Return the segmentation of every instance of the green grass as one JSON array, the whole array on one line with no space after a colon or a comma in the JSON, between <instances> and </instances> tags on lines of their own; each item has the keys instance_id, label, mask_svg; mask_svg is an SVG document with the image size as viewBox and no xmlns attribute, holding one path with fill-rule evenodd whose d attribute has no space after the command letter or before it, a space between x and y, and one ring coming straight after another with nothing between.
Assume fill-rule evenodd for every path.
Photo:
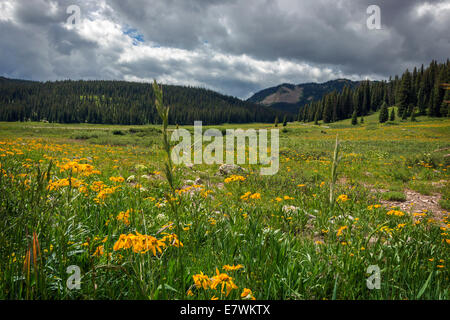
<instances>
[{"instance_id":1,"label":"green grass","mask_svg":"<svg viewBox=\"0 0 450 320\"><path fill-rule=\"evenodd\" d=\"M442 208L448 211L450 211L450 200L444 199L442 201L441 199L439 203Z\"/></svg>"},{"instance_id":2,"label":"green grass","mask_svg":"<svg viewBox=\"0 0 450 320\"><path fill-rule=\"evenodd\" d=\"M404 198L404 189L416 190L424 194L441 193L441 209L449 211L448 157L450 142L450 119L419 118L416 123L397 121L380 125L376 114L365 117L364 125L352 126L348 120L324 126L289 122L286 132L280 132L280 170L275 176L260 176L258 166L245 164L245 181L225 183L225 177L216 175L218 165L176 166L174 178L179 189L186 187L188 179L203 178L202 188L178 193L175 200L165 199L171 190L163 176L164 160L159 126L122 126L81 124L17 123L0 123L0 228L0 299L210 299L214 296L223 299L239 299L243 288L251 289L256 299L419 299L449 299L449 274L448 213L436 217L433 212L388 214L390 207L377 206L382 198L392 201ZM137 232L161 239L164 235L158 230L174 221L179 221L180 229L173 225L162 232L176 233L184 246L177 247L168 242L162 253L135 253L130 249L113 250L120 236ZM227 296L218 289L196 289L193 276L202 272L212 278L217 269L232 277L237 287ZM330 173L336 134L341 142L341 156L335 188L336 204L329 204ZM377 264L381 270L381 290L369 290L366 285L367 267ZM67 266L80 266L82 278L80 291L66 288ZM63 166L73 160L92 165L97 172L87 175ZM33 250L33 231L39 242L40 253L36 253L36 262L24 263L29 249ZM48 189L50 183L69 177L77 178L83 187L75 184ZM121 186L99 201L98 181L104 182L103 188ZM272 124L227 125L216 128L273 128ZM110 181L111 176L126 179L132 175L136 181L132 183ZM130 209L129 224L117 219L120 213ZM235 271L225 271L222 266L240 264L244 267ZM260 199L241 198L246 192L259 193ZM103 255L93 255L102 245ZM339 200L338 195L347 195L348 201ZM391 190L386 193L376 193L374 189ZM177 205L175 213L170 201Z\"/></svg>"},{"instance_id":3,"label":"green grass","mask_svg":"<svg viewBox=\"0 0 450 320\"><path fill-rule=\"evenodd\" d=\"M382 196L383 200L392 201L398 201L402 202L406 201L406 196L403 192L393 191L389 191L391 192L386 192L382 194Z\"/></svg>"}]
</instances>

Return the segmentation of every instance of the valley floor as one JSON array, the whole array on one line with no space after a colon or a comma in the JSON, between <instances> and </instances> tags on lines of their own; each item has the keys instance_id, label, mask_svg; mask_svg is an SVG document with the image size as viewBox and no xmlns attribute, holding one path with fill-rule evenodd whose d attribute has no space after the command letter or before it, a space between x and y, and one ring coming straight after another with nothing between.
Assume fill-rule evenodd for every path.
<instances>
[{"instance_id":1,"label":"valley floor","mask_svg":"<svg viewBox=\"0 0 450 320\"><path fill-rule=\"evenodd\" d=\"M129 126L35 123L0 123L0 228L0 299L357 299L449 299L450 217L450 119L431 119L419 117L416 122L395 122L379 125L376 114L365 118L365 123L353 127L348 120L320 126L295 122L280 128L280 171L274 176L260 176L258 166L243 165L245 171L226 176L218 174L219 165L177 166L174 173L176 193L171 192L164 174L164 155L158 126ZM336 135L341 141L333 203L329 201L333 157ZM69 265L80 269L81 283L79 289L67 287ZM369 289L370 265L380 271L380 289ZM271 124L213 126L220 129L235 128L274 128Z\"/></svg>"}]
</instances>

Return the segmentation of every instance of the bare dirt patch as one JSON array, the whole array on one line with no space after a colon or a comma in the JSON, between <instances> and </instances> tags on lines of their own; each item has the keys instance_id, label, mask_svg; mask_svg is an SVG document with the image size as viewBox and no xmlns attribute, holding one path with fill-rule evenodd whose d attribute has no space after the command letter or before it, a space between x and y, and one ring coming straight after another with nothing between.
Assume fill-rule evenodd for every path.
<instances>
[{"instance_id":1,"label":"bare dirt patch","mask_svg":"<svg viewBox=\"0 0 450 320\"><path fill-rule=\"evenodd\" d=\"M402 202L396 201L391 201L381 200L380 203L387 208L396 207L400 208L400 210L411 213L431 212L435 218L442 219L446 212L445 210L440 207L439 202L442 198L441 194L437 193L430 195L424 195L412 190L406 189L405 188L404 192L406 196L406 201ZM387 190L377 190L377 192L384 192Z\"/></svg>"},{"instance_id":2,"label":"bare dirt patch","mask_svg":"<svg viewBox=\"0 0 450 320\"><path fill-rule=\"evenodd\" d=\"M287 88L289 87L282 86L274 93L266 97L262 102L264 104L269 105L273 103L285 102L286 103L294 103L298 102L303 92L303 88L299 87L295 87L294 89Z\"/></svg>"}]
</instances>

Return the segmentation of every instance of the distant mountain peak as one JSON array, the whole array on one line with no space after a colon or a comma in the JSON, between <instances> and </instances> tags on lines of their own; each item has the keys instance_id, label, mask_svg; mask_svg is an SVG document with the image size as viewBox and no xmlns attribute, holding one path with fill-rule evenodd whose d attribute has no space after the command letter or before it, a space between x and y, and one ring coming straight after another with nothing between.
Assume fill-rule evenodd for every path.
<instances>
[{"instance_id":1,"label":"distant mountain peak","mask_svg":"<svg viewBox=\"0 0 450 320\"><path fill-rule=\"evenodd\" d=\"M342 78L339 79L331 80L321 83L317 83L313 82L297 84L284 83L277 86L264 89L256 93L247 100L248 101L275 108L284 111L295 113L297 113L300 107L312 101L321 99L326 94L335 90L338 92L342 91L345 86L356 87L360 82Z\"/></svg>"}]
</instances>

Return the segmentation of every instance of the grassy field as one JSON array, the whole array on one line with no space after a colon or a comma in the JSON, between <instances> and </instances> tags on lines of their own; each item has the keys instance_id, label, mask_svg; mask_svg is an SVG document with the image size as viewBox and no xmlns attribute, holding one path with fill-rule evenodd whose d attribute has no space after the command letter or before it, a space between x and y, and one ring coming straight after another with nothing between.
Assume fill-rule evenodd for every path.
<instances>
[{"instance_id":1,"label":"grassy field","mask_svg":"<svg viewBox=\"0 0 450 320\"><path fill-rule=\"evenodd\" d=\"M450 119L432 119L418 117L416 122L389 122L380 126L376 114L365 118L365 124L352 126L348 120L328 125L290 123L284 128L280 125L280 171L274 176L260 176L257 165L243 165L245 172L231 177L217 175L218 165L177 166L173 172L177 191L172 193L163 172L165 160L159 126L129 126L35 123L0 123L0 225L0 299L449 299L450 197L449 173L450 161ZM380 267L381 289L368 289L366 281L371 275L367 269L372 265ZM79 289L68 289L68 266L80 267L81 284ZM336 184L330 183L336 134L341 142ZM269 124L225 125L216 128L274 128ZM330 184L334 187L334 200L330 203Z\"/></svg>"}]
</instances>

